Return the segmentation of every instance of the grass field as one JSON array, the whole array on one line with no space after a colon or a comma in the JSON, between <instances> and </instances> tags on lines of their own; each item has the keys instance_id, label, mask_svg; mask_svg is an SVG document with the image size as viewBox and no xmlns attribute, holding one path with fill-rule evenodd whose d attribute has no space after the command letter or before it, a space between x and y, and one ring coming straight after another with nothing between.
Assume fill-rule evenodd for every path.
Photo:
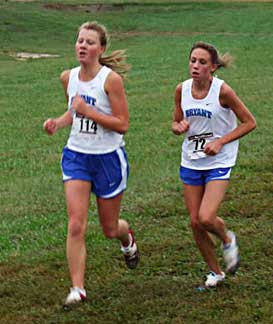
<instances>
[{"instance_id":1,"label":"grass field","mask_svg":"<svg viewBox=\"0 0 273 324\"><path fill-rule=\"evenodd\" d=\"M98 2L89 0L67 1L54 0L29 2L1 1L0 6L0 67L1 71L0 104L1 135L0 150L1 169L0 240L0 322L5 324L62 323L273 323L272 302L272 284L273 252L272 236L273 152L272 139L273 117L273 40L272 1L243 2L227 1L165 1L104 1L105 7L97 8L52 6L52 4L93 4ZM95 19L104 23L112 35L111 50L127 48L128 59L133 67L126 85L130 111L130 129L126 137L126 146L131 167L128 189L123 200L122 215L133 225L141 252L141 263L135 271L126 270L117 242L105 240L100 229L92 196L87 241L88 255L86 280L89 302L67 312L61 306L70 286L70 282L65 258L66 214L59 162L62 148L70 130L61 131L53 137L46 136L42 129L43 121L50 116L57 116L67 109L59 77L63 70L75 66L74 44L77 28L82 22ZM188 77L187 58L190 47L197 39L211 42L222 52L230 52L236 59L234 68L218 72L236 91L256 117L258 126L255 131L241 140L238 163L233 172L228 193L219 213L238 235L242 257L242 267L236 276L228 278L221 289L197 293L194 289L203 278L207 270L194 244L185 207L181 197L182 186L178 177L181 139L170 132L175 85ZM19 52L29 52L55 54L59 58L18 60L13 56Z\"/></svg>"}]
</instances>

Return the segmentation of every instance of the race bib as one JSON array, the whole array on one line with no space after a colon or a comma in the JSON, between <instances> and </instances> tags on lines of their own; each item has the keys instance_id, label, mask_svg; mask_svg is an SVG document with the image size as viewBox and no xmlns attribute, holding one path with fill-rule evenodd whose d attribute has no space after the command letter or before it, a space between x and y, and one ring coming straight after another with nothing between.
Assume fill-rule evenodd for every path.
<instances>
[{"instance_id":1,"label":"race bib","mask_svg":"<svg viewBox=\"0 0 273 324\"><path fill-rule=\"evenodd\" d=\"M211 141L213 137L213 133L209 132L211 133L206 133L193 135L189 137L188 138L188 155L190 159L194 160L202 158L204 158L207 156L204 152L205 145Z\"/></svg>"},{"instance_id":2,"label":"race bib","mask_svg":"<svg viewBox=\"0 0 273 324\"><path fill-rule=\"evenodd\" d=\"M91 135L97 135L97 131L98 127L97 123L89 119L83 118L80 121L80 128L79 132Z\"/></svg>"},{"instance_id":3,"label":"race bib","mask_svg":"<svg viewBox=\"0 0 273 324\"><path fill-rule=\"evenodd\" d=\"M91 135L97 135L99 130L99 125L94 121L90 119L88 119L81 115L76 113L74 116L74 121L76 128L77 129L79 133Z\"/></svg>"}]
</instances>

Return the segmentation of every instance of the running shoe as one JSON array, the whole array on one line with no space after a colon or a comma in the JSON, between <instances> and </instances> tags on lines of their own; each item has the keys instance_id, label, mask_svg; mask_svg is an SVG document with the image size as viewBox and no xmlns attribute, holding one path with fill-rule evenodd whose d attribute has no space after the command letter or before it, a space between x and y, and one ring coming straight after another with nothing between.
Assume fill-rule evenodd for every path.
<instances>
[{"instance_id":1,"label":"running shoe","mask_svg":"<svg viewBox=\"0 0 273 324\"><path fill-rule=\"evenodd\" d=\"M133 231L131 230L129 230L129 235L130 243L128 247L121 246L121 251L123 252L125 260L125 262L128 268L132 269L136 268L139 261L139 252L136 243Z\"/></svg>"},{"instance_id":2,"label":"running shoe","mask_svg":"<svg viewBox=\"0 0 273 324\"><path fill-rule=\"evenodd\" d=\"M225 273L223 272L220 273L222 274L216 274L216 273L211 271L207 276L207 278L205 282L205 287L209 288L211 287L215 287L220 283L224 281L225 277Z\"/></svg>"},{"instance_id":3,"label":"running shoe","mask_svg":"<svg viewBox=\"0 0 273 324\"><path fill-rule=\"evenodd\" d=\"M232 231L228 231L227 234L231 240L231 243L223 245L222 247L224 260L226 264L226 272L233 274L235 274L239 267L240 263L240 258L239 249L236 241L236 237L234 233Z\"/></svg>"},{"instance_id":4,"label":"running shoe","mask_svg":"<svg viewBox=\"0 0 273 324\"><path fill-rule=\"evenodd\" d=\"M86 291L77 287L72 287L74 288L70 288L70 292L67 297L65 302L64 306L69 306L77 303L86 301L87 297L86 296Z\"/></svg>"}]
</instances>

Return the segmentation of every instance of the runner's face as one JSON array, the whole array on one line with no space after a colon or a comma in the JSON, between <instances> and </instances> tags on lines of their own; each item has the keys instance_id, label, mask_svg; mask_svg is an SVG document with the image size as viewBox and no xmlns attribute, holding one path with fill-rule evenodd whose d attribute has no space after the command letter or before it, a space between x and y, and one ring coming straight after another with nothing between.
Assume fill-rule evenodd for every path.
<instances>
[{"instance_id":1,"label":"runner's face","mask_svg":"<svg viewBox=\"0 0 273 324\"><path fill-rule=\"evenodd\" d=\"M96 31L92 30L82 29L79 33L75 46L76 54L78 61L83 64L91 63L99 59L99 58L102 54L104 52L105 48L101 46L99 35Z\"/></svg>"},{"instance_id":2,"label":"runner's face","mask_svg":"<svg viewBox=\"0 0 273 324\"><path fill-rule=\"evenodd\" d=\"M189 68L190 74L193 79L205 80L211 78L213 72L215 71L217 66L214 64L212 64L211 57L210 53L206 50L202 48L197 48L192 51L190 58L189 64Z\"/></svg>"}]
</instances>

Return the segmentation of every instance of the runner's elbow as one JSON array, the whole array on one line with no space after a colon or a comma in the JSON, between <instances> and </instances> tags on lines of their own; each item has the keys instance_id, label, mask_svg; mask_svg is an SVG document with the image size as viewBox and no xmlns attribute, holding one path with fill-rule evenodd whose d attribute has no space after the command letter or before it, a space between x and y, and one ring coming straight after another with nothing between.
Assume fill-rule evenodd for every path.
<instances>
[{"instance_id":1,"label":"runner's elbow","mask_svg":"<svg viewBox=\"0 0 273 324\"><path fill-rule=\"evenodd\" d=\"M251 130L253 130L257 127L257 123L255 118L254 117L251 123Z\"/></svg>"}]
</instances>

